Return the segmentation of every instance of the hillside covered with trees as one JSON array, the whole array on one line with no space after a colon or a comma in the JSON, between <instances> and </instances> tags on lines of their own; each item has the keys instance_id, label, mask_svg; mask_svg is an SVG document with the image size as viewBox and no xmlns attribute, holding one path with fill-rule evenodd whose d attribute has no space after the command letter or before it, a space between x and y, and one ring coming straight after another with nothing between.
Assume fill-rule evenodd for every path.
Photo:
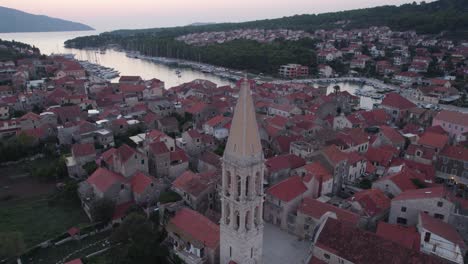
<instances>
[{"instance_id":1,"label":"hillside covered with trees","mask_svg":"<svg viewBox=\"0 0 468 264\"><path fill-rule=\"evenodd\" d=\"M416 4L416 2L399 6L385 6L331 13L300 15L275 19L262 20L239 23L225 23L191 26L134 30L120 30L103 33L97 36L87 36L69 40L65 43L67 47L81 48L90 47L99 47L111 44L116 44L127 50L136 50L146 55L176 58L203 62L221 66L230 67L257 72L271 73L276 71L279 65L294 62L314 67L315 63L315 54L311 52L313 41L309 40L293 41L286 41L278 40L268 44L261 44L247 40L238 40L225 43L208 45L202 48L189 45L175 40L176 37L190 33L220 31L251 28L270 29L276 29L281 28L313 32L318 29L326 29L341 28L345 29L360 28L367 28L373 26L389 26L392 30L401 31L414 30L420 34L438 34L443 32L448 35L460 37L468 35L468 1L462 0L441 0L433 2Z\"/></svg>"},{"instance_id":2,"label":"hillside covered with trees","mask_svg":"<svg viewBox=\"0 0 468 264\"><path fill-rule=\"evenodd\" d=\"M42 15L36 15L24 12L19 10L3 7L0 6L0 33L19 32L40 32L63 31L71 31L90 30L94 29L84 24L79 23L56 18L54 18Z\"/></svg>"}]
</instances>

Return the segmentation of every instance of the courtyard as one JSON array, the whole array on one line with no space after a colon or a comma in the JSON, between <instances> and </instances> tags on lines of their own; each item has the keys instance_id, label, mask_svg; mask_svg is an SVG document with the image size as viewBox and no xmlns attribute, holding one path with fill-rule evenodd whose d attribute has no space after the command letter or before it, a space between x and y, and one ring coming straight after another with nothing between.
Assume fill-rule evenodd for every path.
<instances>
[{"instance_id":1,"label":"courtyard","mask_svg":"<svg viewBox=\"0 0 468 264\"><path fill-rule=\"evenodd\" d=\"M297 264L306 263L310 250L311 241L298 240L296 236L292 235L269 223L265 223L264 226L263 251L263 263L276 264Z\"/></svg>"}]
</instances>

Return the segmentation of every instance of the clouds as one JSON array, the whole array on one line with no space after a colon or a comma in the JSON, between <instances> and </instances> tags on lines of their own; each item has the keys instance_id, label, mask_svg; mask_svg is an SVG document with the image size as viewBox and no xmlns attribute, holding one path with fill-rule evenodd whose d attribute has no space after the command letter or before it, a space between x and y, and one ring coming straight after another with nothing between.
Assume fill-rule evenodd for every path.
<instances>
[{"instance_id":1,"label":"clouds","mask_svg":"<svg viewBox=\"0 0 468 264\"><path fill-rule=\"evenodd\" d=\"M74 1L52 0L1 0L0 5L17 9L36 14L42 14L85 23L102 30L107 30L121 28L136 28L184 25L196 22L233 22L287 16L296 14L329 12L383 5L398 5L411 2L407 0L292 0L285 1L269 0L147 0L86 0Z\"/></svg>"}]
</instances>

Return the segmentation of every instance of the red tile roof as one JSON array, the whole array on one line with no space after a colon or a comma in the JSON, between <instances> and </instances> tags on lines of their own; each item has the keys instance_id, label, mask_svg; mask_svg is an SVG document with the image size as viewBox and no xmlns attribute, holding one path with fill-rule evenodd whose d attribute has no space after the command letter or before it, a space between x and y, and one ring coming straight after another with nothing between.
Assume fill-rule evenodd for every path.
<instances>
[{"instance_id":1,"label":"red tile roof","mask_svg":"<svg viewBox=\"0 0 468 264\"><path fill-rule=\"evenodd\" d=\"M186 131L190 137L194 139L196 138L200 138L202 137L202 133L201 135L197 130L193 129Z\"/></svg>"},{"instance_id":2,"label":"red tile roof","mask_svg":"<svg viewBox=\"0 0 468 264\"><path fill-rule=\"evenodd\" d=\"M426 132L418 139L418 144L433 147L439 149L441 149L447 145L449 138L447 135L430 132Z\"/></svg>"},{"instance_id":3,"label":"red tile roof","mask_svg":"<svg viewBox=\"0 0 468 264\"><path fill-rule=\"evenodd\" d=\"M440 120L448 122L448 123L457 124L464 126L468 126L468 114L459 112L445 110L441 110L434 118L434 120Z\"/></svg>"},{"instance_id":4,"label":"red tile roof","mask_svg":"<svg viewBox=\"0 0 468 264\"><path fill-rule=\"evenodd\" d=\"M353 263L366 264L376 264L374 263L387 264L401 263L410 264L419 264L423 263L427 264L442 263L446 262L433 256L423 254L417 251L406 248L397 243L384 239L377 235L346 224L338 220L328 218L319 235L315 246L336 255Z\"/></svg>"},{"instance_id":5,"label":"red tile roof","mask_svg":"<svg viewBox=\"0 0 468 264\"><path fill-rule=\"evenodd\" d=\"M329 160L335 165L340 162L346 160L347 160L347 154L339 150L334 144L323 149L322 151Z\"/></svg>"},{"instance_id":6,"label":"red tile roof","mask_svg":"<svg viewBox=\"0 0 468 264\"><path fill-rule=\"evenodd\" d=\"M206 125L213 127L214 127L220 124L226 119L228 118L221 115L218 115L205 122L205 126Z\"/></svg>"},{"instance_id":7,"label":"red tile roof","mask_svg":"<svg viewBox=\"0 0 468 264\"><path fill-rule=\"evenodd\" d=\"M143 92L145 88L145 86L143 85L124 84L123 84L120 84L120 91L123 93L134 93Z\"/></svg>"},{"instance_id":8,"label":"red tile roof","mask_svg":"<svg viewBox=\"0 0 468 264\"><path fill-rule=\"evenodd\" d=\"M400 144L405 142L405 138L395 129L391 127L387 126L381 126L380 128L380 132L394 144Z\"/></svg>"},{"instance_id":9,"label":"red tile roof","mask_svg":"<svg viewBox=\"0 0 468 264\"><path fill-rule=\"evenodd\" d=\"M411 108L416 107L416 105L407 99L397 93L388 93L382 101L382 105L402 110L406 110Z\"/></svg>"},{"instance_id":10,"label":"red tile roof","mask_svg":"<svg viewBox=\"0 0 468 264\"><path fill-rule=\"evenodd\" d=\"M305 160L302 158L293 154L283 154L285 155L281 155L268 159L265 163L265 164L268 169L270 173L285 169L295 169L297 168L305 165Z\"/></svg>"},{"instance_id":11,"label":"red tile roof","mask_svg":"<svg viewBox=\"0 0 468 264\"><path fill-rule=\"evenodd\" d=\"M91 155L95 155L96 153L95 149L94 144L88 143L84 143L86 144L75 144L72 146L72 150L73 156L78 157L86 156Z\"/></svg>"},{"instance_id":12,"label":"red tile roof","mask_svg":"<svg viewBox=\"0 0 468 264\"><path fill-rule=\"evenodd\" d=\"M154 184L153 180L142 172L138 172L134 174L131 179L131 183L132 191L135 193L141 194L142 193L152 184Z\"/></svg>"},{"instance_id":13,"label":"red tile roof","mask_svg":"<svg viewBox=\"0 0 468 264\"><path fill-rule=\"evenodd\" d=\"M441 198L445 197L446 193L444 187L435 187L431 188L419 189L414 190L410 190L403 192L394 198L392 201L407 200L429 199L430 198Z\"/></svg>"},{"instance_id":14,"label":"red tile roof","mask_svg":"<svg viewBox=\"0 0 468 264\"><path fill-rule=\"evenodd\" d=\"M306 170L307 172L315 176L319 176L328 175L331 173L321 162L313 162L304 166L302 169Z\"/></svg>"},{"instance_id":15,"label":"red tile roof","mask_svg":"<svg viewBox=\"0 0 468 264\"><path fill-rule=\"evenodd\" d=\"M194 240L201 244L205 245L210 248L215 249L219 246L220 235L220 231L219 226L211 221L207 218L201 214L197 212L187 208L183 208L178 211L172 219L171 219L169 224L176 227L176 232L183 237L188 237L192 240ZM180 231L183 234L179 234Z\"/></svg>"},{"instance_id":16,"label":"red tile roof","mask_svg":"<svg viewBox=\"0 0 468 264\"><path fill-rule=\"evenodd\" d=\"M345 221L350 223L354 225L358 224L360 216L350 211L343 209L337 207L330 204L324 203L310 197L306 197L298 208L298 212L300 212L316 219L320 219L324 214L328 212L332 212L336 214L337 218L341 221Z\"/></svg>"},{"instance_id":17,"label":"red tile roof","mask_svg":"<svg viewBox=\"0 0 468 264\"><path fill-rule=\"evenodd\" d=\"M142 80L140 76L121 76L119 80L119 82L134 82Z\"/></svg>"},{"instance_id":18,"label":"red tile roof","mask_svg":"<svg viewBox=\"0 0 468 264\"><path fill-rule=\"evenodd\" d=\"M457 231L453 226L438 219L436 219L429 215L421 212L419 215L420 217L420 225L425 229L459 246L463 249L467 248L463 240L463 239Z\"/></svg>"},{"instance_id":19,"label":"red tile roof","mask_svg":"<svg viewBox=\"0 0 468 264\"><path fill-rule=\"evenodd\" d=\"M439 125L435 126L432 126L426 129L425 132L429 132L445 135L447 134L445 130Z\"/></svg>"},{"instance_id":20,"label":"red tile roof","mask_svg":"<svg viewBox=\"0 0 468 264\"><path fill-rule=\"evenodd\" d=\"M268 123L278 128L285 128L286 125L288 121L288 119L284 117L280 116L274 116L274 117L267 120L267 124Z\"/></svg>"},{"instance_id":21,"label":"red tile roof","mask_svg":"<svg viewBox=\"0 0 468 264\"><path fill-rule=\"evenodd\" d=\"M290 145L291 143L300 139L302 138L299 136L290 136L280 135L275 138L276 143L277 142L281 153L289 153L290 149Z\"/></svg>"},{"instance_id":22,"label":"red tile roof","mask_svg":"<svg viewBox=\"0 0 468 264\"><path fill-rule=\"evenodd\" d=\"M153 154L158 155L166 153L169 153L169 150L164 142L154 142L149 145L150 152Z\"/></svg>"},{"instance_id":23,"label":"red tile roof","mask_svg":"<svg viewBox=\"0 0 468 264\"><path fill-rule=\"evenodd\" d=\"M461 161L468 161L468 148L466 148L459 146L447 146L447 147L443 149L443 150L440 154L440 156L444 156L449 158Z\"/></svg>"},{"instance_id":24,"label":"red tile roof","mask_svg":"<svg viewBox=\"0 0 468 264\"><path fill-rule=\"evenodd\" d=\"M170 156L171 162L177 161L182 162L187 162L188 160L188 158L184 150L180 149L177 149L177 150L170 153Z\"/></svg>"},{"instance_id":25,"label":"red tile roof","mask_svg":"<svg viewBox=\"0 0 468 264\"><path fill-rule=\"evenodd\" d=\"M400 172L380 178L377 182L388 180L392 181L402 192L405 191L409 190L418 189L418 185L417 187L412 181L416 179L423 183L426 180L424 175L412 170L409 168L404 167Z\"/></svg>"},{"instance_id":26,"label":"red tile roof","mask_svg":"<svg viewBox=\"0 0 468 264\"><path fill-rule=\"evenodd\" d=\"M117 151L118 156L119 154L120 160L123 164L124 163L130 159L135 153L136 155L136 150L126 144L124 144L118 148Z\"/></svg>"},{"instance_id":27,"label":"red tile roof","mask_svg":"<svg viewBox=\"0 0 468 264\"><path fill-rule=\"evenodd\" d=\"M377 189L368 189L370 190L365 190L357 193L349 200L358 202L363 209L363 211L366 215L372 217L380 214L390 209L391 201L381 190Z\"/></svg>"},{"instance_id":28,"label":"red tile roof","mask_svg":"<svg viewBox=\"0 0 468 264\"><path fill-rule=\"evenodd\" d=\"M181 175L172 183L172 187L180 190L192 195L196 197L203 193L210 185L215 184L218 176L215 172L211 172L196 174L191 171L187 170Z\"/></svg>"},{"instance_id":29,"label":"red tile roof","mask_svg":"<svg viewBox=\"0 0 468 264\"><path fill-rule=\"evenodd\" d=\"M185 111L192 114L197 114L202 112L207 106L207 104L200 102L201 103L197 103L186 109Z\"/></svg>"},{"instance_id":30,"label":"red tile roof","mask_svg":"<svg viewBox=\"0 0 468 264\"><path fill-rule=\"evenodd\" d=\"M73 106L64 106L56 108L51 109L51 111L58 115L59 119L60 117L61 122L73 121L78 119L81 115L81 111L80 107L76 105L71 105Z\"/></svg>"},{"instance_id":31,"label":"red tile roof","mask_svg":"<svg viewBox=\"0 0 468 264\"><path fill-rule=\"evenodd\" d=\"M392 150L387 148L381 147L376 148L372 147L370 147L366 153L365 155L367 159L368 160L372 162L376 162L381 166L387 167L391 162L393 158L397 156L397 152L398 152L396 149L392 151Z\"/></svg>"},{"instance_id":32,"label":"red tile roof","mask_svg":"<svg viewBox=\"0 0 468 264\"><path fill-rule=\"evenodd\" d=\"M385 223L387 222L379 222L377 229L376 234L381 237L399 244L409 249L413 249L419 252L420 244L420 236L415 227L408 227L400 225Z\"/></svg>"},{"instance_id":33,"label":"red tile roof","mask_svg":"<svg viewBox=\"0 0 468 264\"><path fill-rule=\"evenodd\" d=\"M292 176L278 183L266 190L266 193L284 202L288 202L292 200L306 192L307 188L303 182L301 176Z\"/></svg>"},{"instance_id":34,"label":"red tile roof","mask_svg":"<svg viewBox=\"0 0 468 264\"><path fill-rule=\"evenodd\" d=\"M214 153L215 152L208 151L206 151L202 153L199 158L200 160L206 163L220 168L221 166L221 157Z\"/></svg>"},{"instance_id":35,"label":"red tile roof","mask_svg":"<svg viewBox=\"0 0 468 264\"><path fill-rule=\"evenodd\" d=\"M27 120L36 120L34 121L40 120L40 116L32 112L29 112L25 114L19 118L20 121Z\"/></svg>"},{"instance_id":36,"label":"red tile roof","mask_svg":"<svg viewBox=\"0 0 468 264\"><path fill-rule=\"evenodd\" d=\"M72 260L68 262L64 263L67 264L82 264L84 263L80 260L82 259L75 259L73 260Z\"/></svg>"},{"instance_id":37,"label":"red tile roof","mask_svg":"<svg viewBox=\"0 0 468 264\"><path fill-rule=\"evenodd\" d=\"M115 184L121 184L125 182L126 181L125 177L121 175L104 168L101 167L96 170L86 181L90 184L96 186L96 188L102 192L106 192L108 188Z\"/></svg>"}]
</instances>

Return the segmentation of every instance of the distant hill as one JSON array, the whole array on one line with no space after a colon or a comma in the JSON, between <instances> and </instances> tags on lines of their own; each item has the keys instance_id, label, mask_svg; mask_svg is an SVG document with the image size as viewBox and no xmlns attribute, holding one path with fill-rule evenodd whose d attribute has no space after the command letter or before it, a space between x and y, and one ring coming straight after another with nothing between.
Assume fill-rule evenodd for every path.
<instances>
[{"instance_id":1,"label":"distant hill","mask_svg":"<svg viewBox=\"0 0 468 264\"><path fill-rule=\"evenodd\" d=\"M194 22L196 23L192 23L186 26L204 26L208 25L217 24L213 22Z\"/></svg>"},{"instance_id":2,"label":"distant hill","mask_svg":"<svg viewBox=\"0 0 468 264\"><path fill-rule=\"evenodd\" d=\"M92 27L79 23L46 16L42 15L35 15L24 12L17 10L0 6L0 33L21 32L40 32L63 31L75 31L94 30Z\"/></svg>"},{"instance_id":3,"label":"distant hill","mask_svg":"<svg viewBox=\"0 0 468 264\"><path fill-rule=\"evenodd\" d=\"M126 50L136 50L145 55L162 57L177 58L201 62L236 69L262 73L276 73L280 65L286 64L292 61L304 65L316 65L315 56L310 48L315 46L314 40L304 39L297 41L288 41L278 40L271 43L260 43L249 40L236 40L199 47L176 40L177 36L193 33L255 28L262 29L282 29L303 30L311 33L320 29L362 29L374 26L387 26L396 31L406 31L413 30L420 34L437 34L444 33L446 38L468 40L468 0L439 0L428 3L423 2L394 6L384 6L331 13L298 15L287 17L238 23L220 23L207 25L113 31L103 33L97 36L90 36L80 37L66 41L65 46L74 48L99 47L111 44L116 44Z\"/></svg>"},{"instance_id":4,"label":"distant hill","mask_svg":"<svg viewBox=\"0 0 468 264\"><path fill-rule=\"evenodd\" d=\"M258 20L238 23L219 23L204 25L176 27L143 29L127 30L117 30L109 33L125 36L139 34L154 34L160 36L173 37L186 34L199 32L233 30L237 29L254 28L260 28L271 29L284 28L296 30L303 30L312 32L318 29L325 29L342 28L346 29L359 28L367 28L371 26L388 26L393 30L399 31L414 30L422 34L437 34L442 31L467 33L468 29L468 0L439 0L433 2L416 4L416 3L397 6L390 5L345 11L317 14L305 14L273 19Z\"/></svg>"}]
</instances>

